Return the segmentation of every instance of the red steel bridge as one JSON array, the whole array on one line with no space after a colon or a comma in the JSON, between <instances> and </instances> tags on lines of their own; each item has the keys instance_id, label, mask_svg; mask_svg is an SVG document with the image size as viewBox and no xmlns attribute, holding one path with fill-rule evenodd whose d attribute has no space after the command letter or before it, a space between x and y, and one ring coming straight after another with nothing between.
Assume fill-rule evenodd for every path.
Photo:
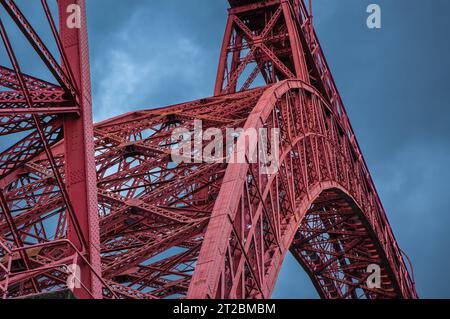
<instances>
[{"instance_id":1,"label":"red steel bridge","mask_svg":"<svg viewBox=\"0 0 450 319\"><path fill-rule=\"evenodd\" d=\"M52 37L46 42L14 0L0 0L3 20L0 24L4 66L0 66L0 135L1 139L0 172L0 298L21 298L65 291L74 273L81 283L72 290L76 298L131 298L146 299L179 298L270 298L286 253L291 252L307 273L322 298L417 298L414 284L392 231L313 27L311 5L301 0L231 0L213 97L163 108L134 112L92 125L88 40L84 0L57 0L58 15L47 0L41 0L42 16L50 28ZM279 172L271 175L261 174L259 165L248 162L239 164L172 163L172 132L179 127L192 128L195 119L203 121L203 126L224 129L230 127L280 129ZM14 44L19 32L55 81L47 82L23 71ZM373 288L368 284L368 265L380 266L381 286ZM67 9L75 4L80 9L81 29L67 23L74 11ZM10 36L11 25L15 28L15 37Z\"/></svg>"}]
</instances>

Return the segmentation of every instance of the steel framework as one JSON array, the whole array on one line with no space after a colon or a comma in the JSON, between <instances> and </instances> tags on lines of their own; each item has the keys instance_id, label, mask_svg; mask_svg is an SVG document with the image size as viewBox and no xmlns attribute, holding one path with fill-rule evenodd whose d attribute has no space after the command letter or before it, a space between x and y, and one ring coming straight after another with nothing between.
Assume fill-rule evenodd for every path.
<instances>
[{"instance_id":1,"label":"steel framework","mask_svg":"<svg viewBox=\"0 0 450 319\"><path fill-rule=\"evenodd\" d=\"M23 73L4 23L0 21L1 35L11 67L0 66L0 84L4 89L0 94L0 134L3 147L0 157L0 293L3 298L17 298L67 289L68 279L76 273L81 284L73 292L79 298L270 298L286 253L291 252L306 271L322 298L417 298L416 292L361 152L312 24L311 9L301 0L229 0L230 8L220 59L214 97L154 110L137 111L92 125L90 83L85 6L85 0L57 0L59 25L55 22L46 0L40 0L51 30L57 57L52 54L13 0L0 0L1 5L55 79L54 84ZM262 175L260 165L249 162L240 164L173 163L171 154L174 144L172 133L181 126L194 131L194 120L202 120L203 128L263 128L280 130L280 172L270 175ZM75 4L81 9L82 28L71 28L65 23L70 17L68 6ZM377 264L381 270L381 287L368 286L368 265Z\"/></svg>"}]
</instances>

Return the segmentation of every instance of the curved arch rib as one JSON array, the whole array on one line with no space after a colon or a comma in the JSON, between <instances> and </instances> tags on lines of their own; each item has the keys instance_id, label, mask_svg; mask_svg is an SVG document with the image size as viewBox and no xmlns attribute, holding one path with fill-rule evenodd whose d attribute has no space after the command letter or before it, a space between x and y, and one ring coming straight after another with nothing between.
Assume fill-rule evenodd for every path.
<instances>
[{"instance_id":1,"label":"curved arch rib","mask_svg":"<svg viewBox=\"0 0 450 319\"><path fill-rule=\"evenodd\" d=\"M310 275L323 298L367 298L414 297L414 290L378 200L359 157L354 155L350 141L338 118L315 90L303 82L291 80L272 86L230 95L201 100L156 110L134 112L94 126L103 277L110 289L104 297L137 298L147 299L180 297L201 298L269 298L286 253L291 250ZM234 127L280 129L281 142L278 174L261 176L258 164L173 164L170 158L171 132L182 125L192 130L193 119L202 119L204 127L218 127L222 130ZM9 183L5 195L23 239L33 242L47 242L48 238L61 239L66 237L67 215L46 158L38 157ZM41 272L34 275L20 277L21 270L16 259L12 264L15 275L8 290L9 296L27 295L31 288L23 283L35 276L45 290L61 289L65 274L60 273L55 280L55 270L48 271L48 264L59 262L64 255L59 248L35 250L30 256L31 266ZM371 290L364 286L364 268L369 262L380 265L383 282L381 289ZM59 145L53 151L63 177L64 153ZM0 220L0 231L6 239L9 235L5 223ZM332 199L326 206L324 198ZM22 198L34 198L25 203Z\"/></svg>"},{"instance_id":2,"label":"curved arch rib","mask_svg":"<svg viewBox=\"0 0 450 319\"><path fill-rule=\"evenodd\" d=\"M270 298L284 257L291 247L307 270L322 296L332 298L355 297L379 298L386 297L409 298L415 297L412 284L382 207L378 203L376 191L364 172L364 165L353 150L348 136L340 126L337 116L315 89L300 81L293 80L283 82L266 90L249 117L244 128L281 128L281 146L280 173L266 177L259 174L258 164L230 164L225 174L221 189L213 210L194 274L190 286L188 298ZM322 244L309 241L293 241L296 235L301 237L315 211L314 204L333 189L340 189L347 199L354 198L346 203L354 207L350 216L356 224L340 221L343 230L333 230L333 219L323 217L321 234L334 239L327 242L319 264L310 263L315 258L304 254L308 249L307 245ZM365 255L365 261L378 264L382 270L382 285L380 289L370 289L361 277L367 275L361 273L362 265L356 264ZM330 266L337 277L320 278ZM344 219L346 206L334 217ZM341 199L336 198L330 205L338 205ZM353 238L349 245L347 236ZM356 273L361 278L354 278ZM351 254L355 250L356 257Z\"/></svg>"}]
</instances>

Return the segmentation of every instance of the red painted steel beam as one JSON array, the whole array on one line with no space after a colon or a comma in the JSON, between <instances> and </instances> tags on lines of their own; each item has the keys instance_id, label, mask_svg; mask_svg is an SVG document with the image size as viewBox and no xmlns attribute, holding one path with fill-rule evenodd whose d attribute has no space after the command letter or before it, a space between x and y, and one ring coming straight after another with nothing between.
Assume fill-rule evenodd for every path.
<instances>
[{"instance_id":1,"label":"red painted steel beam","mask_svg":"<svg viewBox=\"0 0 450 319\"><path fill-rule=\"evenodd\" d=\"M18 253L27 268L22 270L17 262L7 275L5 286L16 296L47 290L50 286L63 284L69 275L63 266L69 261L80 268L80 288L75 288L74 293L79 298L101 298L105 284L101 277L100 254L96 180L93 144L93 130L90 95L90 85L85 6L84 1L58 1L60 24L58 33L46 1L42 0L43 7L62 58L62 67L54 58L14 1L4 0L1 4L58 82L60 87L22 73L12 45L4 26L0 23L1 36L11 62L13 69L0 68L1 86L15 90L0 92L2 121L1 135L27 132L23 138L0 154L0 183L2 187L2 217L12 216L7 222L9 231L3 226L3 217L0 223L6 243L12 246L11 252ZM78 5L81 9L82 28L71 29L68 25L69 5ZM54 236L47 234L49 220L56 215L58 219ZM69 248L61 251L55 243L64 238ZM65 144L56 145L64 136Z\"/></svg>"},{"instance_id":2,"label":"red painted steel beam","mask_svg":"<svg viewBox=\"0 0 450 319\"><path fill-rule=\"evenodd\" d=\"M132 112L100 123L92 128L88 54L84 1L59 0L59 35L45 0L41 1L62 59L61 66L55 66L36 34L12 1L0 0L48 66L65 92L64 81L77 88L74 103L59 107L67 98L58 87L21 73L17 62L14 70L0 67L0 84L16 92L4 93L1 135L32 130L27 136L0 155L2 198L0 220L0 270L0 289L4 296L18 297L34 293L32 282L36 282L39 289L60 289L67 276L60 263L76 262L81 268L82 289L75 290L76 296L83 298L135 298L148 299L181 297L212 298L270 298L285 255L290 250L305 269L322 298L416 298L417 294L378 197L311 23L311 12L300 0L246 1L230 0L231 7L222 49L214 97L154 110ZM230 164L186 163L176 165L171 161L172 133L181 126L192 130L195 119L203 121L204 127L257 129L262 127L280 129L281 145L279 173L262 175L259 166L251 163ZM65 24L68 4L81 4L83 29L69 29ZM381 265L383 286L379 289L368 288L366 266L372 263ZM54 112L44 124L59 133L42 137L35 119L40 109ZM259 77L270 85L254 89ZM17 267L18 261L26 259L30 269ZM56 229L47 228L49 219L56 220ZM78 113L61 114L78 106Z\"/></svg>"},{"instance_id":3,"label":"red painted steel beam","mask_svg":"<svg viewBox=\"0 0 450 319\"><path fill-rule=\"evenodd\" d=\"M303 46L297 25L294 9L291 2L278 0L263 2L254 1L244 2L232 1L233 8L229 11L229 15L221 51L215 89L215 95L227 94L236 92L238 82L243 82L243 89L248 89L260 72L267 84L286 79L300 79L306 82L310 81L303 52ZM245 70L255 64L252 72L248 76ZM243 52L247 52L244 58L240 58ZM267 75L266 66L270 70ZM243 46L243 38L246 42Z\"/></svg>"},{"instance_id":4,"label":"red painted steel beam","mask_svg":"<svg viewBox=\"0 0 450 319\"><path fill-rule=\"evenodd\" d=\"M70 114L74 114L79 115L80 109L79 107L43 107L39 108L10 108L0 109L0 115L4 116L14 114L14 115L27 114L47 115ZM3 122L2 125L7 125L7 123Z\"/></svg>"},{"instance_id":5,"label":"red painted steel beam","mask_svg":"<svg viewBox=\"0 0 450 319\"><path fill-rule=\"evenodd\" d=\"M13 0L0 0L0 2L19 28L29 42L58 82L69 94L76 95L76 89L68 76L50 52L39 36ZM66 11L64 15L68 15Z\"/></svg>"},{"instance_id":6,"label":"red painted steel beam","mask_svg":"<svg viewBox=\"0 0 450 319\"><path fill-rule=\"evenodd\" d=\"M96 272L101 273L99 249L99 230L95 165L94 158L91 89L86 12L84 0L58 0L59 24L61 48L65 53L68 65L73 73L75 82L75 86L79 88L77 100L81 110L80 116L64 115L65 157L65 181L76 219L80 227L85 243L80 239L72 224L68 225L68 237L76 246L80 250L87 254L89 263L79 260L81 268L81 280L95 298L102 298L102 287L100 281L92 272L91 268ZM81 8L81 28L69 28L67 21L69 17L68 6L75 4ZM76 289L75 294L80 298L90 298L84 289ZM62 78L69 70L57 70ZM69 86L72 92L74 86Z\"/></svg>"}]
</instances>

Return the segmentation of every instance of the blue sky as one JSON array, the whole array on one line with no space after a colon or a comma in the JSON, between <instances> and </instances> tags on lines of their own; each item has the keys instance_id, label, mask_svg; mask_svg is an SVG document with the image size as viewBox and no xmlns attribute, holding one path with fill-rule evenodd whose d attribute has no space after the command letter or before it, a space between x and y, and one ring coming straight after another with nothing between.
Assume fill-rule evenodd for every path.
<instances>
[{"instance_id":1,"label":"blue sky","mask_svg":"<svg viewBox=\"0 0 450 319\"><path fill-rule=\"evenodd\" d=\"M315 0L314 5L315 25L324 50L395 233L400 245L413 261L418 291L421 297L436 298L450 298L450 197L447 184L450 180L450 106L448 100L450 77L450 18L450 0ZM87 0L95 120L99 121L131 110L152 108L187 101L212 95L219 52L226 20L227 0L133 0L129 1L107 0ZM306 276L290 255L284 265L274 294L275 298L316 298L317 294ZM371 3L378 3L382 9L382 30L369 30L366 26L366 7ZM23 62L25 71L44 77L35 65L27 63L31 59L24 53L18 56ZM31 14L40 1L20 0L18 4ZM35 17L37 25L43 21L42 17Z\"/></svg>"},{"instance_id":2,"label":"blue sky","mask_svg":"<svg viewBox=\"0 0 450 319\"><path fill-rule=\"evenodd\" d=\"M446 0L423 1L419 0L317 0L314 5L315 25L338 86L400 245L413 261L418 290L421 297L450 297L450 259L448 246L450 242L450 198L447 184L450 179L449 165L450 161L450 107L447 97L450 80L450 41L447 33L450 28L450 2ZM126 3L112 0L88 0L95 115L97 120L129 110L167 105L212 95L220 46L226 20L227 0L160 1L134 0ZM292 258L288 257L283 267L274 297L296 298L317 296L309 280ZM375 2L382 7L382 30L370 30L365 26L367 5Z\"/></svg>"}]
</instances>

